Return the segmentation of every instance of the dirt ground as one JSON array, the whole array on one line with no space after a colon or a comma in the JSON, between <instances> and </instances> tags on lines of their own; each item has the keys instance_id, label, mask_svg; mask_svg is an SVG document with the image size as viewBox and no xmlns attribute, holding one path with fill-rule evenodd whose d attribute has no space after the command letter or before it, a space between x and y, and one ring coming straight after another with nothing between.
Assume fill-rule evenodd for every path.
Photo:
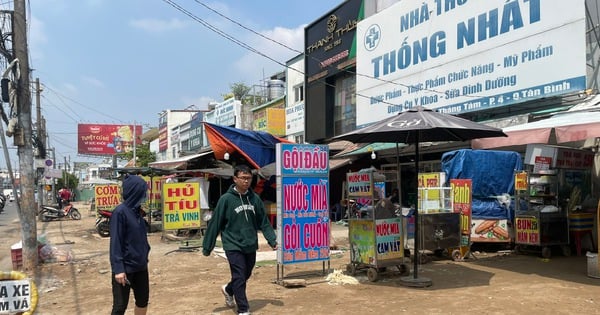
<instances>
[{"instance_id":1,"label":"dirt ground","mask_svg":"<svg viewBox=\"0 0 600 315\"><path fill-rule=\"evenodd\" d=\"M516 255L509 252L497 252L498 248L479 248L474 257L462 262L455 262L445 258L440 258L419 266L418 277L431 279L433 285L426 288L414 288L404 286L399 273L394 270L382 274L379 281L370 283L362 269L355 277L360 284L333 285L328 282L321 262L314 263L286 265L284 269L285 279L306 279L305 287L287 288L273 282L277 279L277 266L274 260L259 262L249 283L248 294L252 314L387 314L394 313L417 314L538 314L542 312L550 314L600 314L600 279L587 277L587 256L564 257L557 253L549 259L543 259L537 254ZM109 314L111 309L110 268L108 258L109 239L98 237L94 229L94 219L84 204L79 206L84 218L80 221L68 221L38 222L38 231L45 234L50 244L71 251L73 258L69 263L45 263L40 266L40 278L35 280L41 298L35 314ZM234 310L226 307L219 287L227 281L229 274L226 260L216 255L205 257L198 251L181 251L179 242L161 240L162 232L154 232L149 235L151 245L150 266L151 292L149 314L235 314ZM331 269L345 269L349 259L347 248L347 228L334 224L334 238L342 253L333 255L330 264ZM9 231L0 241L0 252L10 254L10 245L20 239L18 222L12 222ZM1 254L0 270L11 270L11 259ZM133 314L133 305L131 301L127 314Z\"/></svg>"}]
</instances>

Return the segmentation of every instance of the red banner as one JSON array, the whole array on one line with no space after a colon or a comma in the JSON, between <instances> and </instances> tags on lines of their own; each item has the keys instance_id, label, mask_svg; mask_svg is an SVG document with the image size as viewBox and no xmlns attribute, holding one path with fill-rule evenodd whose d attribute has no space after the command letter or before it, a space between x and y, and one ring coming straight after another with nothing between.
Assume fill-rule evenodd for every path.
<instances>
[{"instance_id":1,"label":"red banner","mask_svg":"<svg viewBox=\"0 0 600 315\"><path fill-rule=\"evenodd\" d=\"M132 151L134 140L134 130L135 128L136 143L140 143L140 137L142 133L142 126L124 125L92 124L78 124L78 154L112 155Z\"/></svg>"}]
</instances>

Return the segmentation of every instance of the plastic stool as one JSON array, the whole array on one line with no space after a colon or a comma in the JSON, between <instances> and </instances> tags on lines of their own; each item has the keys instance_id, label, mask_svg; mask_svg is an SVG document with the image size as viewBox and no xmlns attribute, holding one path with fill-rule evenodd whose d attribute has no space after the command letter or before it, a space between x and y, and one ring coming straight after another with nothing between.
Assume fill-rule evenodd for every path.
<instances>
[{"instance_id":1,"label":"plastic stool","mask_svg":"<svg viewBox=\"0 0 600 315\"><path fill-rule=\"evenodd\" d=\"M574 230L576 231L571 231L571 234L574 240L576 248L577 256L581 256L581 241L584 236L589 235L592 243L592 248L595 248L592 232L591 230Z\"/></svg>"}]
</instances>

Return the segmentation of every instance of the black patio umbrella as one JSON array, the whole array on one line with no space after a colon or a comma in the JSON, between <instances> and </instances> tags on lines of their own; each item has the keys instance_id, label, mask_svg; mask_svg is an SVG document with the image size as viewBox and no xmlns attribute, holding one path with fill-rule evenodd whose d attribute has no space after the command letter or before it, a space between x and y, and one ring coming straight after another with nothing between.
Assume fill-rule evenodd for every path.
<instances>
[{"instance_id":1,"label":"black patio umbrella","mask_svg":"<svg viewBox=\"0 0 600 315\"><path fill-rule=\"evenodd\" d=\"M419 145L421 141L427 142L442 141L463 141L480 138L507 136L501 129L488 126L448 114L441 113L436 111L418 106L357 130L333 137L332 140L347 140L355 143L386 142L415 144L415 168L418 177L419 163ZM417 267L418 263L417 255L419 251L418 222L418 209L415 209L415 253L413 279L418 283Z\"/></svg>"}]
</instances>

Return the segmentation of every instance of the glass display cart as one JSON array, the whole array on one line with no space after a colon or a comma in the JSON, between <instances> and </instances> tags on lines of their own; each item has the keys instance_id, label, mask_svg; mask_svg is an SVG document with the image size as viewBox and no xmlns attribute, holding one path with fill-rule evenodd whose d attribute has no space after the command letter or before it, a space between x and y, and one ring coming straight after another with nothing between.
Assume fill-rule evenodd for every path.
<instances>
[{"instance_id":1,"label":"glass display cart","mask_svg":"<svg viewBox=\"0 0 600 315\"><path fill-rule=\"evenodd\" d=\"M455 248L459 248L461 244L461 228L460 213L454 212L452 187L425 187L419 189L418 209L420 210L419 223L422 228L420 230L421 250L426 251L432 251L436 256L440 256L444 253L446 249ZM459 260L461 251L454 249L451 255L453 260ZM418 253L421 264L429 261L428 257L422 253Z\"/></svg>"},{"instance_id":2,"label":"glass display cart","mask_svg":"<svg viewBox=\"0 0 600 315\"><path fill-rule=\"evenodd\" d=\"M569 224L567 210L559 208L558 195L558 181L557 170L540 170L535 173L525 171L516 173L515 178L516 193L515 214L515 252L540 251L543 258L549 258L552 254L552 247L560 247L564 256L570 256L571 252L569 244Z\"/></svg>"}]
</instances>

